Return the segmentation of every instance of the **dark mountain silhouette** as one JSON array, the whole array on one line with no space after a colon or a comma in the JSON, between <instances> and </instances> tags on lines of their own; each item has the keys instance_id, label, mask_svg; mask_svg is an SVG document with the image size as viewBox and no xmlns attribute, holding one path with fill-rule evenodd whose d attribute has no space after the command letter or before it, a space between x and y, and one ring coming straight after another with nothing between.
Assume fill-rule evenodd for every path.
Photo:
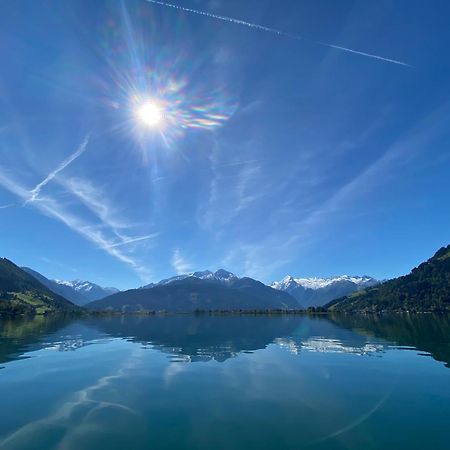
<instances>
[{"instance_id":1,"label":"dark mountain silhouette","mask_svg":"<svg viewBox=\"0 0 450 450\"><path fill-rule=\"evenodd\" d=\"M168 284L155 286L149 289L134 289L118 293L88 304L87 308L97 310L111 310L127 312L148 311L192 312L198 310L234 310L298 309L299 305L293 297L286 293L275 290L255 280L248 278L239 279L228 286L215 280L204 280L193 277L189 277L182 280L173 281Z\"/></svg>"}]
</instances>

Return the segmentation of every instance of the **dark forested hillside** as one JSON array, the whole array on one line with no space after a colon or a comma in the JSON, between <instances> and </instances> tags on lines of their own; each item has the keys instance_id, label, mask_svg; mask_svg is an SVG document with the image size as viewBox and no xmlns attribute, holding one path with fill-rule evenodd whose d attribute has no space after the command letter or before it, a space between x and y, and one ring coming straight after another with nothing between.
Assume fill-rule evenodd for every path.
<instances>
[{"instance_id":1,"label":"dark forested hillside","mask_svg":"<svg viewBox=\"0 0 450 450\"><path fill-rule=\"evenodd\" d=\"M43 314L54 312L75 312L80 309L67 300L51 291L37 280L10 261L5 258L0 258L0 315Z\"/></svg>"},{"instance_id":2,"label":"dark forested hillside","mask_svg":"<svg viewBox=\"0 0 450 450\"><path fill-rule=\"evenodd\" d=\"M357 312L408 311L412 312L429 311L450 311L450 245L440 249L433 257L412 270L410 274L386 282L376 286L330 302L326 307L332 311Z\"/></svg>"}]
</instances>

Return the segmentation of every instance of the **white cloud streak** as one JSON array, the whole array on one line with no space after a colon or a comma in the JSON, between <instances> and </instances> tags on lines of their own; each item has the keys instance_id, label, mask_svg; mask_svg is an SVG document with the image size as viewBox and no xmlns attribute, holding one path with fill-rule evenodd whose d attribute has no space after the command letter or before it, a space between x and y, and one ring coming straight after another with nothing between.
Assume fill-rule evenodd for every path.
<instances>
[{"instance_id":1,"label":"white cloud streak","mask_svg":"<svg viewBox=\"0 0 450 450\"><path fill-rule=\"evenodd\" d=\"M191 264L186 261L182 255L180 249L176 248L173 252L171 260L171 264L174 269L177 273L178 274L184 274L188 272L191 268Z\"/></svg>"},{"instance_id":2,"label":"white cloud streak","mask_svg":"<svg viewBox=\"0 0 450 450\"><path fill-rule=\"evenodd\" d=\"M26 200L26 203L36 201L42 189L51 181L63 170L84 153L87 147L90 137L91 136L87 135L76 151L72 154L66 159L54 170L47 175L47 177L34 187L30 192L30 198Z\"/></svg>"},{"instance_id":3,"label":"white cloud streak","mask_svg":"<svg viewBox=\"0 0 450 450\"><path fill-rule=\"evenodd\" d=\"M106 200L107 197L104 191L95 186L88 180L81 178L60 178L56 181L78 199L89 211L100 219L103 224L116 230L118 230L130 228L130 224L119 217L114 207Z\"/></svg>"},{"instance_id":4,"label":"white cloud streak","mask_svg":"<svg viewBox=\"0 0 450 450\"><path fill-rule=\"evenodd\" d=\"M109 246L109 248L112 248L127 245L129 244L153 239L159 236L160 233L154 233L144 236L126 239L125 239L121 242L116 243Z\"/></svg>"},{"instance_id":5,"label":"white cloud streak","mask_svg":"<svg viewBox=\"0 0 450 450\"><path fill-rule=\"evenodd\" d=\"M288 33L277 29L256 24L238 19L189 8L183 7L181 6L155 0L146 0L147 2L170 8L171 8L198 15L239 25L246 26L250 28L269 33L282 37L293 39L300 41L306 41L314 43L314 44L331 48L338 50L355 54L403 66L410 67L410 65L401 61L373 54L352 49L345 47L319 41L315 41L296 34Z\"/></svg>"},{"instance_id":6,"label":"white cloud streak","mask_svg":"<svg viewBox=\"0 0 450 450\"><path fill-rule=\"evenodd\" d=\"M222 261L224 265L230 265L238 268L241 273L269 281L268 277L275 271L291 262L294 257L298 257L302 249L316 242L325 233L330 233L329 225L348 218L354 205L365 205L364 196L374 192L383 182L384 190L395 172L399 172L409 165L414 158L426 149L430 149L430 144L436 136L441 135L447 131L450 114L450 104L445 104L419 123L384 150L376 160L330 195L328 199L319 204L302 219L286 221L286 225L271 233L267 233L267 237L256 242L237 241L230 245L232 249L225 256ZM280 211L275 209L270 212L276 216Z\"/></svg>"},{"instance_id":7,"label":"white cloud streak","mask_svg":"<svg viewBox=\"0 0 450 450\"><path fill-rule=\"evenodd\" d=\"M26 202L34 195L39 195L40 189L51 180L56 178L59 172L70 164L69 160L73 161L84 151L87 144L86 138L76 152L69 158L59 165L57 170L53 171L44 181L47 180L45 184L41 183L30 191L0 169L0 185L21 199L24 203L32 206L45 215L58 220L77 233L120 261L128 265L145 281L149 281L151 275L147 267L141 265L133 255L120 248L132 243L136 243L156 238L158 233L130 237L121 232L125 229L132 226L117 218L102 192L94 187L89 181L77 179L56 180L61 186L66 187L66 191L80 200L82 204L95 215L98 219L94 222L70 211L68 207L59 200L49 195L39 197L39 201Z\"/></svg>"},{"instance_id":8,"label":"white cloud streak","mask_svg":"<svg viewBox=\"0 0 450 450\"><path fill-rule=\"evenodd\" d=\"M263 163L267 159L259 158L253 158L223 161L219 160L221 149L217 142L210 155L210 159L212 175L208 191L208 197L205 202L200 204L197 211L197 221L200 226L218 237L234 219L242 214L261 198L265 196L266 192L261 181L263 177ZM250 141L240 149L241 154L258 146L256 142Z\"/></svg>"}]
</instances>

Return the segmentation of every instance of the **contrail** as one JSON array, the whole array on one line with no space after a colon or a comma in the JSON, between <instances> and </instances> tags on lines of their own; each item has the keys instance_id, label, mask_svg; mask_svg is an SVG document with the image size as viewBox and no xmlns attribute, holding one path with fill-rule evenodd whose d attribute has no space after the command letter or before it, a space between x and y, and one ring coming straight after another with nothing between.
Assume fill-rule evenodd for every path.
<instances>
[{"instance_id":1,"label":"contrail","mask_svg":"<svg viewBox=\"0 0 450 450\"><path fill-rule=\"evenodd\" d=\"M30 192L30 197L26 200L25 205L29 202L35 201L39 195L42 188L46 186L57 174L63 170L82 154L83 154L86 149L88 143L91 135L87 135L76 151L65 160L42 181L33 188Z\"/></svg>"},{"instance_id":2,"label":"contrail","mask_svg":"<svg viewBox=\"0 0 450 450\"><path fill-rule=\"evenodd\" d=\"M160 234L158 233L154 233L145 236L127 239L124 240L120 242L109 245L108 248L112 248L125 245L136 242L152 239L158 236Z\"/></svg>"},{"instance_id":3,"label":"contrail","mask_svg":"<svg viewBox=\"0 0 450 450\"><path fill-rule=\"evenodd\" d=\"M410 67L410 65L401 61L384 57L377 55L348 48L324 42L311 40L300 35L288 33L277 29L264 26L241 20L225 16L223 16L207 12L184 7L156 0L146 0L147 2L199 15L218 20L224 21L239 25L243 25L255 29L291 39L308 41L315 44L363 56L403 66Z\"/></svg>"},{"instance_id":4,"label":"contrail","mask_svg":"<svg viewBox=\"0 0 450 450\"><path fill-rule=\"evenodd\" d=\"M411 65L397 60L391 59L368 53L336 45L327 43L319 42L315 42L316 44L321 45L340 50L368 57L384 61L408 67L411 67Z\"/></svg>"}]
</instances>

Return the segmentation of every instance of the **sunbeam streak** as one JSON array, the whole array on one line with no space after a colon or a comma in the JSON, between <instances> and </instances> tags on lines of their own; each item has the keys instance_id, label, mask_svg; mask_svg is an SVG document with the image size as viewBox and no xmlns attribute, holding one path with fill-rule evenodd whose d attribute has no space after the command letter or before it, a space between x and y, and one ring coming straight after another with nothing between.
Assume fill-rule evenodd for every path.
<instances>
[{"instance_id":1,"label":"sunbeam streak","mask_svg":"<svg viewBox=\"0 0 450 450\"><path fill-rule=\"evenodd\" d=\"M315 41L304 37L300 35L288 33L281 30L276 29L229 17L193 9L155 0L145 0L147 2L179 10L193 14L201 15L206 17L231 23L233 24L246 26L257 30L300 41L303 40L319 45L367 57L403 66L410 67L410 65L401 61L365 52L352 49L345 47L319 41Z\"/></svg>"}]
</instances>

